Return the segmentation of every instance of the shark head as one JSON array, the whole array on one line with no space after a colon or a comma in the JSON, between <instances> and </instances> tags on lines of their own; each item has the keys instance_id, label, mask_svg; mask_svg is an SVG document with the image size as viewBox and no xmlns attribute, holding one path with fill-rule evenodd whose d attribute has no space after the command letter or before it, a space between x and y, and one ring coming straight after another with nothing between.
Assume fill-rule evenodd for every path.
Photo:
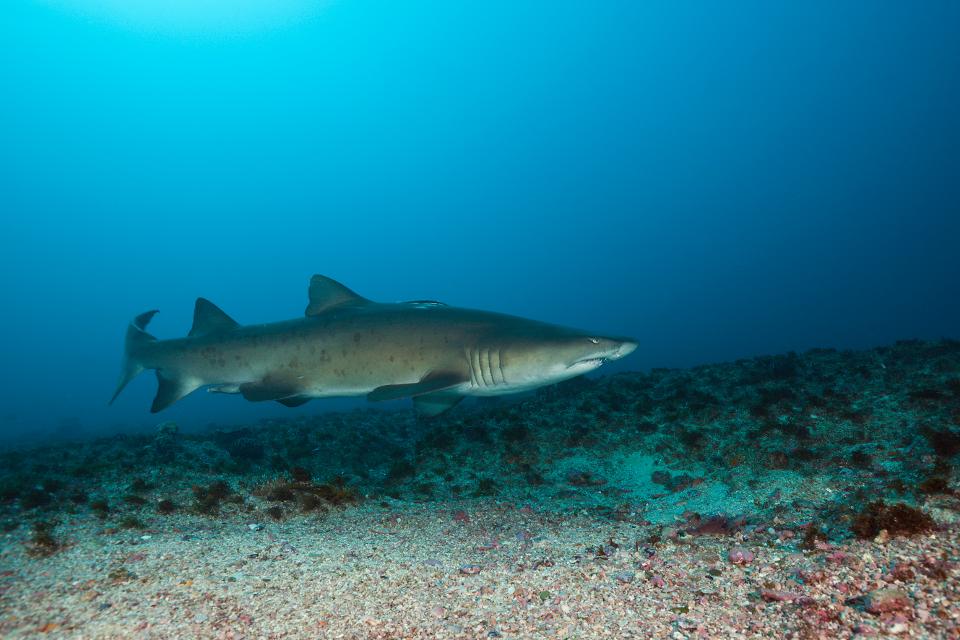
<instances>
[{"instance_id":1,"label":"shark head","mask_svg":"<svg viewBox=\"0 0 960 640\"><path fill-rule=\"evenodd\" d=\"M639 346L634 339L623 337L607 337L564 328L547 325L541 327L534 333L516 337L505 344L500 355L503 376L509 385L530 388L551 384L575 377L596 369L605 363L623 358L633 352Z\"/></svg>"}]
</instances>

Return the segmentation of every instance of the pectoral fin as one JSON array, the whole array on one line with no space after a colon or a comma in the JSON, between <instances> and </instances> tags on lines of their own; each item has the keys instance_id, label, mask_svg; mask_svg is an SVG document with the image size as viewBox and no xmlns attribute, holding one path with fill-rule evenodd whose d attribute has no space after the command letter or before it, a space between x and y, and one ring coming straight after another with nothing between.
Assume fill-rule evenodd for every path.
<instances>
[{"instance_id":1,"label":"pectoral fin","mask_svg":"<svg viewBox=\"0 0 960 640\"><path fill-rule=\"evenodd\" d=\"M369 393L367 397L369 401L382 401L423 395L440 391L454 387L470 380L463 375L455 372L432 372L423 377L419 382L406 384L388 385L378 387Z\"/></svg>"},{"instance_id":2,"label":"pectoral fin","mask_svg":"<svg viewBox=\"0 0 960 640\"><path fill-rule=\"evenodd\" d=\"M276 401L290 408L298 407L308 402L311 398L307 396L293 396L291 397L281 398Z\"/></svg>"}]
</instances>

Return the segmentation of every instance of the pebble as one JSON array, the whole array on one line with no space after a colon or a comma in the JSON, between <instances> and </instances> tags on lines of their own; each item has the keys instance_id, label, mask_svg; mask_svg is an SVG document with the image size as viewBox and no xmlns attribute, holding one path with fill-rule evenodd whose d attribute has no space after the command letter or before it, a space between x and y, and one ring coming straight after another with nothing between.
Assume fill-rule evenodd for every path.
<instances>
[{"instance_id":1,"label":"pebble","mask_svg":"<svg viewBox=\"0 0 960 640\"><path fill-rule=\"evenodd\" d=\"M263 530L263 525L259 523L252 523L247 525L248 529L252 531L259 531Z\"/></svg>"},{"instance_id":2,"label":"pebble","mask_svg":"<svg viewBox=\"0 0 960 640\"><path fill-rule=\"evenodd\" d=\"M459 569L459 573L466 575L476 575L480 573L481 569L480 565L472 564L468 564L466 565L462 565Z\"/></svg>"},{"instance_id":3,"label":"pebble","mask_svg":"<svg viewBox=\"0 0 960 640\"><path fill-rule=\"evenodd\" d=\"M633 583L635 576L635 572L631 571L623 571L615 574L614 578L619 582L624 583Z\"/></svg>"}]
</instances>

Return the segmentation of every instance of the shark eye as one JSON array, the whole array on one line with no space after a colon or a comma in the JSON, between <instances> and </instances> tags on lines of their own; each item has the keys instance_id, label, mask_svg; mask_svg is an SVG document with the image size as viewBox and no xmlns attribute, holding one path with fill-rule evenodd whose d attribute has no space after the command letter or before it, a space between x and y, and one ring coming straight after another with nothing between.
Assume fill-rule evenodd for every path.
<instances>
[{"instance_id":1,"label":"shark eye","mask_svg":"<svg viewBox=\"0 0 960 640\"><path fill-rule=\"evenodd\" d=\"M592 337L588 339L594 344L597 344L601 341L597 338L594 338Z\"/></svg>"}]
</instances>

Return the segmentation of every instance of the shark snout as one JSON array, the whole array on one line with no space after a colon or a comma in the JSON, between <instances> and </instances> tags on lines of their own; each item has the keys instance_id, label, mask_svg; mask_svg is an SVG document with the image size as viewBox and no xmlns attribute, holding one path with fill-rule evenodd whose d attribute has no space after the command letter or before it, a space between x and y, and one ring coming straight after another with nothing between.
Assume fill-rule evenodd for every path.
<instances>
[{"instance_id":1,"label":"shark snout","mask_svg":"<svg viewBox=\"0 0 960 640\"><path fill-rule=\"evenodd\" d=\"M574 368L585 366L597 367L606 362L622 358L630 354L637 348L638 344L635 340L628 338L602 338L594 337L588 340L594 346L590 351L579 357L569 367Z\"/></svg>"},{"instance_id":2,"label":"shark snout","mask_svg":"<svg viewBox=\"0 0 960 640\"><path fill-rule=\"evenodd\" d=\"M632 339L626 338L620 338L613 341L615 344L614 350L608 358L614 360L622 358L632 353L638 346L638 342Z\"/></svg>"},{"instance_id":3,"label":"shark snout","mask_svg":"<svg viewBox=\"0 0 960 640\"><path fill-rule=\"evenodd\" d=\"M620 337L616 338L600 338L600 346L604 347L601 357L607 360L616 360L625 357L634 351L638 345L637 341L630 338Z\"/></svg>"}]
</instances>

